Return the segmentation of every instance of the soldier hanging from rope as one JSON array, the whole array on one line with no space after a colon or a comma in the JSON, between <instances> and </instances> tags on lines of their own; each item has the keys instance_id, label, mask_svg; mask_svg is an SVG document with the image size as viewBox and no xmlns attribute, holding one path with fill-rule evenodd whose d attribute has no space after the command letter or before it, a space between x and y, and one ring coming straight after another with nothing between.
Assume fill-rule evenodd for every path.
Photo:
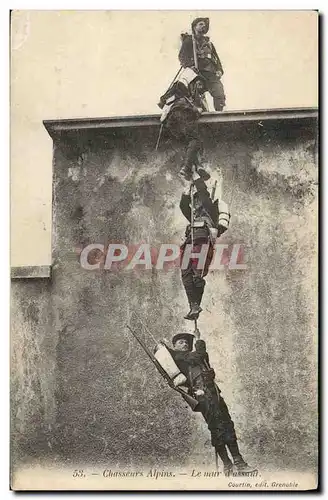
<instances>
[{"instance_id":1,"label":"soldier hanging from rope","mask_svg":"<svg viewBox=\"0 0 328 500\"><path fill-rule=\"evenodd\" d=\"M174 335L172 339L173 349L168 348L176 364L187 380L185 384L188 390L188 394L192 397L196 398L199 404L194 410L201 412L208 426L211 436L211 442L216 451L223 463L225 473L229 474L234 465L238 471L250 471L252 470L244 460L239 450L234 425L225 402L218 387L215 382L215 372L210 366L205 341L200 339L200 332L196 327L194 335L187 333L181 333ZM229 450L233 460L233 464L228 455ZM195 338L195 349L193 352L193 344Z\"/></svg>"},{"instance_id":2,"label":"soldier hanging from rope","mask_svg":"<svg viewBox=\"0 0 328 500\"><path fill-rule=\"evenodd\" d=\"M225 96L224 89L221 78L224 73L220 59L214 46L209 37L205 36L209 29L209 18L198 18L193 21L191 26L192 30L192 34L181 34L182 44L179 54L179 59L183 68L195 68L200 71L200 75L205 79L206 88L213 98L214 109L217 111L222 111L225 105Z\"/></svg>"},{"instance_id":3,"label":"soldier hanging from rope","mask_svg":"<svg viewBox=\"0 0 328 500\"><path fill-rule=\"evenodd\" d=\"M192 176L192 182L187 192L183 193L180 200L180 209L190 224L186 227L185 240L181 247L181 270L182 280L190 306L190 310L184 319L192 320L197 319L202 309L200 306L205 286L205 281L204 277L207 275L214 253L214 246L216 239L222 235L228 228L230 220L229 210L227 204L221 200L214 200L214 194L211 196L204 181L194 169ZM208 246L207 256L201 269L197 269L198 265L198 259L191 257L188 262L187 267L184 264L184 257L187 245L191 245L191 249L192 253L200 253L204 244Z\"/></svg>"},{"instance_id":4,"label":"soldier hanging from rope","mask_svg":"<svg viewBox=\"0 0 328 500\"><path fill-rule=\"evenodd\" d=\"M186 146L186 150L183 162L179 174L187 180L191 180L192 166L195 166L201 176L206 180L210 177L202 162L203 145L199 136L198 125L198 121L202 113L206 108L204 80L197 72L189 68L179 72L173 83L164 95L160 99L159 105L163 110L161 121L162 124L160 134L164 128L172 138L176 139Z\"/></svg>"},{"instance_id":5,"label":"soldier hanging from rope","mask_svg":"<svg viewBox=\"0 0 328 500\"><path fill-rule=\"evenodd\" d=\"M188 333L179 333L173 336L172 340L173 348L169 347L163 341L158 343L146 326L142 325L147 332L147 336L153 339L156 345L154 350L149 349L140 335L129 326L128 328L162 376L168 383L171 388L178 392L193 411L202 413L211 434L211 442L216 452L216 464L218 468L217 455L222 459L224 471L227 475L233 470L233 465L238 471L249 472L256 470L250 468L243 458L239 450L234 425L229 413L227 406L215 381L215 373L210 364L205 342L200 339L200 333L195 322L195 335ZM232 456L233 462L229 459L228 450ZM195 350L192 349L195 338ZM134 313L139 322L138 316Z\"/></svg>"}]
</instances>

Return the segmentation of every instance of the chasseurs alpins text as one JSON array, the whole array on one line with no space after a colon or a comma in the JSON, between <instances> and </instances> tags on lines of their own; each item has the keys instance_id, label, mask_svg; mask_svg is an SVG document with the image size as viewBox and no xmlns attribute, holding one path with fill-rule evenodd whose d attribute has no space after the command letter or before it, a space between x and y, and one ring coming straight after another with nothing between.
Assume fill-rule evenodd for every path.
<instances>
[{"instance_id":1,"label":"chasseurs alpins text","mask_svg":"<svg viewBox=\"0 0 328 500\"><path fill-rule=\"evenodd\" d=\"M163 478L175 477L175 474L171 471L160 471L156 469L151 469L145 472L146 471L114 471L110 469L105 469L102 474L104 478L139 478L143 477L150 478L154 479Z\"/></svg>"}]
</instances>

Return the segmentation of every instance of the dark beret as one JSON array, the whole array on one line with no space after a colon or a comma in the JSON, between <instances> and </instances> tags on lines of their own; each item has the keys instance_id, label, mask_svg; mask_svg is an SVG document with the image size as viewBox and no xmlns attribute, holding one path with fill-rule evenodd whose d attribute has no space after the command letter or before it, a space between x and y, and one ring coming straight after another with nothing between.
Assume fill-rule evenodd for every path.
<instances>
[{"instance_id":1,"label":"dark beret","mask_svg":"<svg viewBox=\"0 0 328 500\"><path fill-rule=\"evenodd\" d=\"M189 333L179 333L175 335L174 335L172 339L172 344L174 345L176 341L180 339L184 339L187 340L189 347L190 350L192 350L193 345L194 335Z\"/></svg>"}]
</instances>

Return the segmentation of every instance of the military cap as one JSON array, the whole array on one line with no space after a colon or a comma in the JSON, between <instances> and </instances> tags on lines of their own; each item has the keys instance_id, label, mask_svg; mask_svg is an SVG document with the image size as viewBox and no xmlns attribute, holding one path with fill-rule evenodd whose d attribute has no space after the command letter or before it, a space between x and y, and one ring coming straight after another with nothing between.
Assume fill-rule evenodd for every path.
<instances>
[{"instance_id":1,"label":"military cap","mask_svg":"<svg viewBox=\"0 0 328 500\"><path fill-rule=\"evenodd\" d=\"M174 335L172 339L172 344L174 345L177 340L182 339L183 339L187 340L189 347L190 350L192 350L193 345L193 341L195 337L193 334L187 333L179 333L175 335Z\"/></svg>"},{"instance_id":2,"label":"military cap","mask_svg":"<svg viewBox=\"0 0 328 500\"><path fill-rule=\"evenodd\" d=\"M192 29L193 32L194 30L194 29L198 22L202 21L204 22L206 26L206 30L205 33L207 33L209 29L209 18L205 18L199 17L194 20L191 25Z\"/></svg>"}]
</instances>

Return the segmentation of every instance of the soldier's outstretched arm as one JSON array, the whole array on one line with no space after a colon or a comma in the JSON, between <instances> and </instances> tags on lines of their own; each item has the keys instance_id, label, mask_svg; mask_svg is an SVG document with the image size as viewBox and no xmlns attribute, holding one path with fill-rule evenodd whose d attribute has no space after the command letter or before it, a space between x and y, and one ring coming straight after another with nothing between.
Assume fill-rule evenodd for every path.
<instances>
[{"instance_id":1,"label":"soldier's outstretched arm","mask_svg":"<svg viewBox=\"0 0 328 500\"><path fill-rule=\"evenodd\" d=\"M200 338L201 334L200 335L200 330L196 326L194 333L196 341L195 344L195 348L196 352L203 355L207 354L206 349L206 345L205 341Z\"/></svg>"},{"instance_id":2,"label":"soldier's outstretched arm","mask_svg":"<svg viewBox=\"0 0 328 500\"><path fill-rule=\"evenodd\" d=\"M195 348L196 352L200 353L201 354L207 354L206 349L206 345L205 341L201 339L197 339L195 343Z\"/></svg>"},{"instance_id":3,"label":"soldier's outstretched arm","mask_svg":"<svg viewBox=\"0 0 328 500\"><path fill-rule=\"evenodd\" d=\"M204 360L207 363L208 367L209 368L210 368L209 359L208 352L207 354L206 348L206 344L204 340L200 339L197 339L195 343L195 349L197 353L201 355Z\"/></svg>"},{"instance_id":4,"label":"soldier's outstretched arm","mask_svg":"<svg viewBox=\"0 0 328 500\"><path fill-rule=\"evenodd\" d=\"M197 328L196 328L194 333L196 341L195 344L195 349L198 354L202 355L208 366L209 367L210 367L209 362L209 358L208 354L206 350L206 345L205 341L200 338L200 330Z\"/></svg>"}]
</instances>

